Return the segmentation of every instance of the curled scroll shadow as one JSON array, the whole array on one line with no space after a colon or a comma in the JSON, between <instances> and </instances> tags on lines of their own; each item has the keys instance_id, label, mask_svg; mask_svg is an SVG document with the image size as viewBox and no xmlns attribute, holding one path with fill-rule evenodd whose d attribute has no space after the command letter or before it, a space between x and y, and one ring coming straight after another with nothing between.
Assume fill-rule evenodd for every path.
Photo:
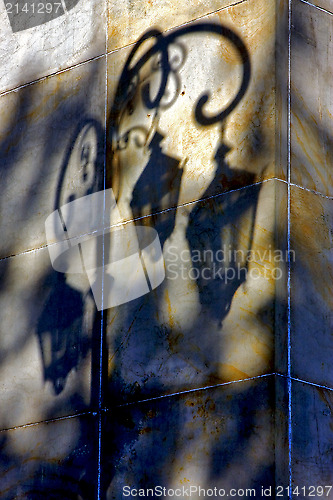
<instances>
[{"instance_id":1,"label":"curled scroll shadow","mask_svg":"<svg viewBox=\"0 0 333 500\"><path fill-rule=\"evenodd\" d=\"M158 121L164 110L170 108L178 98L181 86L181 78L179 73L187 58L186 35L201 34L209 34L226 39L231 43L239 57L242 69L241 83L230 103L223 109L215 113L207 113L206 108L211 96L208 92L204 92L194 106L194 119L200 125L206 127L220 123L223 128L227 118L241 101L247 90L251 76L251 65L248 51L242 39L232 30L222 25L211 23L198 23L175 30L167 35L155 28L143 34L132 49L122 71L109 116L108 137L108 154L110 183L113 189L122 175L122 169L127 167L118 164L119 153L131 147L135 149L145 149L149 158L133 189L130 206L134 219L141 219L144 214L151 214L152 223L158 232L163 246L174 230L176 211L168 211L172 207L177 207L184 168L186 161L163 152L161 143L167 137L158 127ZM133 114L138 103L146 110L148 117L152 117L150 126L146 126L142 122L132 125L129 117ZM250 183L253 176L244 174L241 180ZM159 79L158 86L152 84L152 79L157 73ZM143 53L143 48L150 43L149 48ZM147 77L147 67L150 63L150 69ZM217 177L212 183L218 184Z\"/></svg>"},{"instance_id":2,"label":"curled scroll shadow","mask_svg":"<svg viewBox=\"0 0 333 500\"><path fill-rule=\"evenodd\" d=\"M167 106L163 102L171 76L177 75L177 81L179 82L178 72L186 58L186 50L183 39L186 35L206 33L219 36L231 42L240 57L242 68L242 83L232 101L222 110L212 115L206 114L205 108L210 98L209 92L203 93L194 107L194 115L198 124L207 126L223 122L237 106L244 96L248 87L251 76L251 65L248 51L242 39L232 30L222 25L211 23L197 23L174 31L166 35L157 29L153 29L144 34L136 43L129 56L120 77L109 119L109 142L114 145L119 139L119 128L125 111L138 88L140 81L140 72L147 62L157 60L157 64L152 67L152 72L159 70L161 75L158 89L155 96L151 96L152 91L149 81L143 84L141 90L141 97L146 108L157 112L173 104L174 98ZM174 61L169 54L170 46L177 44L181 51L178 61ZM148 40L154 40L154 44L134 63L137 54ZM127 139L130 134L130 129L127 133Z\"/></svg>"}]
</instances>

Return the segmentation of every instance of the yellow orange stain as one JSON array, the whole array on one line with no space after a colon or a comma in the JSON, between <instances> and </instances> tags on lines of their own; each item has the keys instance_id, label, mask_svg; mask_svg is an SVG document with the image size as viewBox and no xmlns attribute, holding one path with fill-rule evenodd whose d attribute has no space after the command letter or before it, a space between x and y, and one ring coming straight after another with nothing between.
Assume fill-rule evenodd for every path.
<instances>
[{"instance_id":1,"label":"yellow orange stain","mask_svg":"<svg viewBox=\"0 0 333 500\"><path fill-rule=\"evenodd\" d=\"M170 328L174 327L174 314L168 290L165 290L165 301L167 305L168 320Z\"/></svg>"},{"instance_id":2,"label":"yellow orange stain","mask_svg":"<svg viewBox=\"0 0 333 500\"><path fill-rule=\"evenodd\" d=\"M228 381L236 380L245 378L249 377L249 374L240 370L233 366L228 364L223 363L222 365L222 369L223 377L224 378Z\"/></svg>"}]
</instances>

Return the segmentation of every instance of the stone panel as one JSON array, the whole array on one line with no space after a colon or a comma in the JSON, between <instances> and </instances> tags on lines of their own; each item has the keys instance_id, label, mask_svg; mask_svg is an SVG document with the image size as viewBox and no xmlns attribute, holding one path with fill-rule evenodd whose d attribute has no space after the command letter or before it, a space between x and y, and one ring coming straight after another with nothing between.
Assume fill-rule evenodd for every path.
<instances>
[{"instance_id":1,"label":"stone panel","mask_svg":"<svg viewBox=\"0 0 333 500\"><path fill-rule=\"evenodd\" d=\"M148 218L136 221L138 225L152 226L158 231L165 261L166 278L160 286L146 295L108 311L109 386L110 399L135 400L167 393L260 375L274 371L274 337L275 321L283 321L282 316L275 319L277 282L285 280L285 252L275 248L277 235L275 219L276 188L282 187L278 181L269 181L260 185L243 189L192 204ZM285 290L279 290L278 297L280 310L286 305ZM281 354L280 365L285 354Z\"/></svg>"},{"instance_id":2,"label":"stone panel","mask_svg":"<svg viewBox=\"0 0 333 500\"><path fill-rule=\"evenodd\" d=\"M88 499L97 498L96 491L97 478L96 455L95 443L97 442L96 423L91 417L76 417L68 419L39 424L0 432L1 451L0 468L0 495L3 500L40 499L58 500L60 498L67 500L77 498Z\"/></svg>"},{"instance_id":3,"label":"stone panel","mask_svg":"<svg viewBox=\"0 0 333 500\"><path fill-rule=\"evenodd\" d=\"M295 260L292 264L291 283L291 365L292 375L300 379L332 387L333 382L331 366L333 351L332 326L333 322L332 307L332 274L333 270L332 247L333 200L293 187L291 194L291 238L292 248L295 253Z\"/></svg>"},{"instance_id":4,"label":"stone panel","mask_svg":"<svg viewBox=\"0 0 333 500\"><path fill-rule=\"evenodd\" d=\"M191 487L198 490L192 490L192 498L199 498L199 488L216 491L215 495L209 492L206 496L223 497L222 489L229 496L241 489L255 490L254 498L263 498L261 488L272 487L274 482L274 376L261 379L228 385L124 407L112 410L106 417L103 440L103 466L102 483L107 492L106 499L121 499L128 490L123 490L124 486L138 490L157 487L176 490L180 498L185 498ZM239 493L238 497L245 496Z\"/></svg>"},{"instance_id":5,"label":"stone panel","mask_svg":"<svg viewBox=\"0 0 333 500\"><path fill-rule=\"evenodd\" d=\"M299 185L322 193L329 196L333 195L332 161L333 157L333 122L332 118L333 108L333 72L332 68L333 46L331 35L333 24L333 16L300 1L293 2L292 17L293 26L291 54L291 109L292 113L291 122L291 181Z\"/></svg>"},{"instance_id":6,"label":"stone panel","mask_svg":"<svg viewBox=\"0 0 333 500\"><path fill-rule=\"evenodd\" d=\"M1 217L1 244L0 257L5 257L46 245L45 220L53 211L69 201L94 190L98 190L103 183L104 169L104 134L105 60L101 59L83 65L0 97L1 125L0 123L1 191L0 209Z\"/></svg>"},{"instance_id":7,"label":"stone panel","mask_svg":"<svg viewBox=\"0 0 333 500\"><path fill-rule=\"evenodd\" d=\"M333 434L332 427L333 391L293 381L292 400L292 482L294 490L298 486L299 495L307 499L319 497L333 499Z\"/></svg>"},{"instance_id":8,"label":"stone panel","mask_svg":"<svg viewBox=\"0 0 333 500\"><path fill-rule=\"evenodd\" d=\"M209 0L203 1L195 0L189 5L169 0L165 0L157 2L156 0L141 0L134 2L130 0L125 3L118 0L108 0L108 10L109 22L108 27L108 51L113 50L135 42L141 34L152 27L157 27L162 31L181 25L199 18L228 6L238 3L234 0Z\"/></svg>"},{"instance_id":9,"label":"stone panel","mask_svg":"<svg viewBox=\"0 0 333 500\"><path fill-rule=\"evenodd\" d=\"M126 220L133 216L126 208L139 173L146 167L151 167L150 179L161 184L170 193L167 197L162 193L158 203L145 208L142 213L147 214L214 194L249 185L275 176L275 25L272 21L275 14L274 2L263 2L255 0L222 10L216 15L207 16L198 23L190 23L156 38L152 37L134 47L133 52L128 49L110 54L108 58L109 143L108 172L111 178L110 182L117 196L119 209ZM211 97L203 109L204 117L201 116L199 102L207 92ZM147 56L148 51L158 49L158 54ZM163 63L158 65L158 58L163 55ZM171 64L168 71L166 64L166 56ZM164 90L163 78L167 78L167 84ZM222 30L223 37L213 30ZM215 174L214 186L209 185ZM147 96L147 84L151 95Z\"/></svg>"}]
</instances>

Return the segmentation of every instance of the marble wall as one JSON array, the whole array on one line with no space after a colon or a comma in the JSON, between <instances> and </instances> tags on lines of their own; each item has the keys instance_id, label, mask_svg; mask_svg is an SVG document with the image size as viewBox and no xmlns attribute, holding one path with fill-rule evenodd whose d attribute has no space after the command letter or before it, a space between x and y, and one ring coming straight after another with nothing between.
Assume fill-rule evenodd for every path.
<instances>
[{"instance_id":1,"label":"marble wall","mask_svg":"<svg viewBox=\"0 0 333 500\"><path fill-rule=\"evenodd\" d=\"M257 499L276 485L288 486L291 467L294 485L310 486L309 469L314 465L313 485L329 484L330 414L330 202L330 23L333 17L325 10L294 0L291 63L291 167L288 163L288 4L282 0L195 0L189 5L166 1L67 0L0 6L0 57L4 70L0 76L1 237L0 248L0 441L0 495L2 499L122 499L131 488L193 488L192 497L199 498L198 488L236 491L254 490ZM111 188L117 202L117 215L103 214L102 262L112 257L112 240L125 234L122 248L131 247L140 227L156 229L163 256L165 279L146 294L107 309L97 310L88 273L56 272L50 259L56 243L47 236L44 223L53 211L63 215L66 204ZM71 213L62 226L70 248L83 248L70 231ZM138 282L119 260L118 275L124 269L123 286L135 288ZM86 229L94 234L92 212L85 213ZM113 278L102 283L105 296ZM316 85L309 85L309 75L315 75ZM313 423L313 418L320 420L320 433ZM288 296L288 265L292 274ZM288 229L292 253L288 256Z\"/></svg>"},{"instance_id":2,"label":"marble wall","mask_svg":"<svg viewBox=\"0 0 333 500\"><path fill-rule=\"evenodd\" d=\"M333 352L332 331L332 195L332 144L333 130L332 43L333 15L332 4L328 1L301 2L295 0L292 5L291 60L291 152L290 173L290 243L297 256L291 267L290 292L290 373L292 380L290 391L291 413L291 465L293 486L331 485L333 478L332 458L333 446L332 421L332 397L333 393L331 360Z\"/></svg>"}]
</instances>

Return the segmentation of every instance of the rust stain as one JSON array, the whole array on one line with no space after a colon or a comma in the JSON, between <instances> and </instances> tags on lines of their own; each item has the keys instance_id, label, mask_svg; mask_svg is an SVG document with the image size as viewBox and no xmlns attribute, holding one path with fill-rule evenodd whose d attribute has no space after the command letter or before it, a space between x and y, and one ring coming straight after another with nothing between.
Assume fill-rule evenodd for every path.
<instances>
[{"instance_id":1,"label":"rust stain","mask_svg":"<svg viewBox=\"0 0 333 500\"><path fill-rule=\"evenodd\" d=\"M187 400L185 403L186 406L190 407L194 407L195 405L196 404L192 401Z\"/></svg>"},{"instance_id":2,"label":"rust stain","mask_svg":"<svg viewBox=\"0 0 333 500\"><path fill-rule=\"evenodd\" d=\"M144 435L149 433L152 432L152 428L150 427L145 427L141 429L140 428L139 435Z\"/></svg>"},{"instance_id":3,"label":"rust stain","mask_svg":"<svg viewBox=\"0 0 333 500\"><path fill-rule=\"evenodd\" d=\"M242 371L235 367L235 366L223 363L222 365L222 369L224 377L227 381L229 381L241 379L246 378L250 376L248 373Z\"/></svg>"},{"instance_id":4,"label":"rust stain","mask_svg":"<svg viewBox=\"0 0 333 500\"><path fill-rule=\"evenodd\" d=\"M271 346L266 343L267 342L261 341L256 338L251 342L251 346L253 351L260 356L264 358L270 358L271 350Z\"/></svg>"},{"instance_id":5,"label":"rust stain","mask_svg":"<svg viewBox=\"0 0 333 500\"><path fill-rule=\"evenodd\" d=\"M167 305L168 319L169 325L172 329L174 326L174 314L168 290L166 288L165 293L165 301Z\"/></svg>"}]
</instances>

